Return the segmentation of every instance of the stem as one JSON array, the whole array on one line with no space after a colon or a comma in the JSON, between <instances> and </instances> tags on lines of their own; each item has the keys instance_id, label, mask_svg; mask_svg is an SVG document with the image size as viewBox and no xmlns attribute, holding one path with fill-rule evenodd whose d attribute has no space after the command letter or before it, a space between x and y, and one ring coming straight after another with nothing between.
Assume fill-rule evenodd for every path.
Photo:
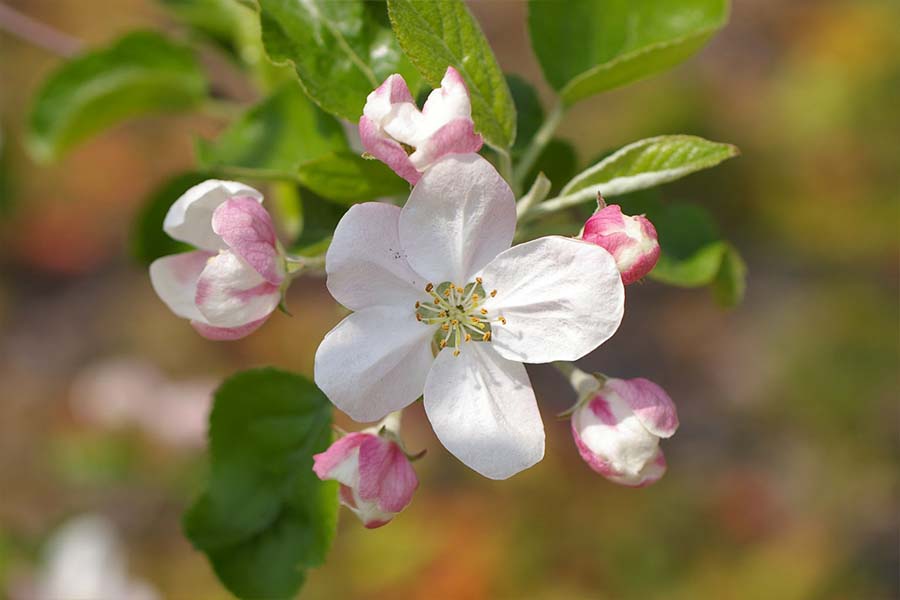
<instances>
[{"instance_id":1,"label":"stem","mask_svg":"<svg viewBox=\"0 0 900 600\"><path fill-rule=\"evenodd\" d=\"M558 100L527 148L515 170L514 177L517 182L521 184L536 162L546 145L551 140L565 113L565 107L562 102Z\"/></svg>"},{"instance_id":2,"label":"stem","mask_svg":"<svg viewBox=\"0 0 900 600\"><path fill-rule=\"evenodd\" d=\"M522 215L522 221L528 221L542 215L579 205L586 201L597 197L594 189L586 189L568 195L556 197L545 201L531 208L526 214Z\"/></svg>"},{"instance_id":3,"label":"stem","mask_svg":"<svg viewBox=\"0 0 900 600\"><path fill-rule=\"evenodd\" d=\"M262 169L232 166L220 166L213 169L217 175L230 178L239 178L272 181L277 181L298 182L298 177L294 174L290 172L271 169Z\"/></svg>"},{"instance_id":4,"label":"stem","mask_svg":"<svg viewBox=\"0 0 900 600\"><path fill-rule=\"evenodd\" d=\"M513 176L513 170L511 157L508 150L497 150L499 161L498 169L501 175L510 185L513 190L514 195L518 196L519 192L518 189L519 187Z\"/></svg>"},{"instance_id":5,"label":"stem","mask_svg":"<svg viewBox=\"0 0 900 600\"><path fill-rule=\"evenodd\" d=\"M568 379L570 383L575 390L578 397L578 403L584 397L598 390L602 385L597 376L592 374L586 373L568 362L557 361L552 363L555 368Z\"/></svg>"},{"instance_id":6,"label":"stem","mask_svg":"<svg viewBox=\"0 0 900 600\"><path fill-rule=\"evenodd\" d=\"M388 414L377 426L378 430L384 429L392 433L399 439L400 435L401 422L402 418L402 409Z\"/></svg>"},{"instance_id":7,"label":"stem","mask_svg":"<svg viewBox=\"0 0 900 600\"><path fill-rule=\"evenodd\" d=\"M0 3L0 28L13 36L61 57L68 58L80 52L83 46L81 41L17 11L8 5Z\"/></svg>"},{"instance_id":8,"label":"stem","mask_svg":"<svg viewBox=\"0 0 900 600\"><path fill-rule=\"evenodd\" d=\"M517 214L517 218L521 220L532 208L536 204L541 202L549 192L552 184L548 178L541 172L535 180L531 188L526 195L521 198L517 203L516 208Z\"/></svg>"},{"instance_id":9,"label":"stem","mask_svg":"<svg viewBox=\"0 0 900 600\"><path fill-rule=\"evenodd\" d=\"M323 270L325 266L325 253L319 255L310 257L295 255L288 255L284 257L287 264L287 269L289 276L293 278L304 274L310 270Z\"/></svg>"}]
</instances>

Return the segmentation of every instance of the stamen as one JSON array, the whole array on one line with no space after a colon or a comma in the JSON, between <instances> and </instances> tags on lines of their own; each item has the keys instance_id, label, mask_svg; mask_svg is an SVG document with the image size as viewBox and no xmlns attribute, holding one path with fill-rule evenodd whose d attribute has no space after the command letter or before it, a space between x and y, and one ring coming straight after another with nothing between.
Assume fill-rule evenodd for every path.
<instances>
[{"instance_id":1,"label":"stamen","mask_svg":"<svg viewBox=\"0 0 900 600\"><path fill-rule=\"evenodd\" d=\"M425 288L425 291L429 293L434 289L434 285L432 283L428 283Z\"/></svg>"},{"instance_id":2,"label":"stamen","mask_svg":"<svg viewBox=\"0 0 900 600\"><path fill-rule=\"evenodd\" d=\"M503 325L505 325L507 324L507 320L503 316L499 316L498 319Z\"/></svg>"},{"instance_id":3,"label":"stamen","mask_svg":"<svg viewBox=\"0 0 900 600\"><path fill-rule=\"evenodd\" d=\"M497 292L497 290L495 289L490 292L490 295L492 298L496 296Z\"/></svg>"},{"instance_id":4,"label":"stamen","mask_svg":"<svg viewBox=\"0 0 900 600\"><path fill-rule=\"evenodd\" d=\"M491 332L485 332L482 337L482 341L490 341L491 339Z\"/></svg>"}]
</instances>

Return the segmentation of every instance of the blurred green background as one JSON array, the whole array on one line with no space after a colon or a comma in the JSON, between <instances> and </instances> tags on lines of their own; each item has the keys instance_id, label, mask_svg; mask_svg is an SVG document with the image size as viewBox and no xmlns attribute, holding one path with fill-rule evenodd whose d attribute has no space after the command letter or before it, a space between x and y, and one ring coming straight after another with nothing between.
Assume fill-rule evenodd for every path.
<instances>
[{"instance_id":1,"label":"blurred green background","mask_svg":"<svg viewBox=\"0 0 900 600\"><path fill-rule=\"evenodd\" d=\"M697 58L665 74L583 102L570 112L559 133L577 147L580 167L601 153L646 136L687 132L740 146L742 157L662 188L663 197L707 206L748 261L750 277L745 304L727 313L716 306L706 290L682 290L648 282L629 287L628 310L619 333L580 365L623 377L646 376L666 387L680 409L681 429L664 445L670 472L655 486L638 490L615 487L581 463L565 423L553 417L572 401L572 394L551 367L530 367L548 432L547 457L539 465L505 482L487 481L454 460L437 442L418 404L407 412L408 447L429 451L416 465L422 484L411 506L389 526L368 532L345 510L327 567L311 572L304 598L798 598L898 598L898 237L900 221L900 7L884 0L736 0L730 23ZM0 241L0 391L0 596L24 597L45 564L46 542L68 517L89 512L108 516L122 537L132 572L167 598L227 598L201 555L180 534L179 516L203 484L202 421L209 391L221 377L250 366L273 365L311 374L315 345L342 316L319 278L303 279L289 291L293 319L277 313L258 333L237 343L208 343L166 309L152 291L146 271L127 258L130 223L150 190L192 164L194 136L213 136L223 125L213 117L165 117L132 121L84 143L57 165L37 167L22 150L23 122L36 87L61 59L0 31ZM184 33L153 0L3 0L87 45L103 43L135 27ZM527 42L523 3L471 2L503 68L537 84L545 101L551 98ZM227 62L212 52L204 58L218 88L249 102L254 98Z\"/></svg>"}]
</instances>

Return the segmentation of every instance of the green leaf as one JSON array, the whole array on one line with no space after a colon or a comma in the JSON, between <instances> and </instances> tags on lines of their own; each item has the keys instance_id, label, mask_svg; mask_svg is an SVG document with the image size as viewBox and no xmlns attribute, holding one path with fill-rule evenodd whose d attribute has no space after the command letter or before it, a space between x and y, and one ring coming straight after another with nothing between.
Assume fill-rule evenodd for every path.
<instances>
[{"instance_id":1,"label":"green leaf","mask_svg":"<svg viewBox=\"0 0 900 600\"><path fill-rule=\"evenodd\" d=\"M675 180L697 171L712 167L740 153L734 145L708 141L702 138L686 135L667 135L642 140L624 147L583 172L570 181L559 194L564 195L582 194L585 200L594 198L599 191L605 198L652 187Z\"/></svg>"},{"instance_id":2,"label":"green leaf","mask_svg":"<svg viewBox=\"0 0 900 600\"><path fill-rule=\"evenodd\" d=\"M298 197L301 216L301 234L291 246L291 251L303 255L311 256L320 254L326 251L337 224L349 208L348 206L327 201L310 190L302 188L297 188Z\"/></svg>"},{"instance_id":3,"label":"green leaf","mask_svg":"<svg viewBox=\"0 0 900 600\"><path fill-rule=\"evenodd\" d=\"M513 99L516 110L516 141L512 148L513 155L517 155L523 152L542 124L545 116L538 94L534 87L524 79L515 74L507 74L506 80Z\"/></svg>"},{"instance_id":4,"label":"green leaf","mask_svg":"<svg viewBox=\"0 0 900 600\"><path fill-rule=\"evenodd\" d=\"M237 374L225 381L215 393L215 403L210 419L210 448L211 474L207 490L186 513L184 521L185 532L196 548L206 553L218 576L230 591L241 598L289 598L296 594L305 577L305 569L321 565L334 537L337 515L336 488L332 482L321 482L312 471L312 455L326 449L331 441L331 406L326 397L306 378L274 369L258 369Z\"/></svg>"},{"instance_id":5,"label":"green leaf","mask_svg":"<svg viewBox=\"0 0 900 600\"><path fill-rule=\"evenodd\" d=\"M274 62L292 64L306 93L326 111L355 122L361 114L367 96L389 75L398 72L409 77L413 72L379 13L383 8L383 3L365 3L361 0L259 0L262 39L267 53ZM412 90L418 88L418 82L412 77L406 80Z\"/></svg>"},{"instance_id":6,"label":"green leaf","mask_svg":"<svg viewBox=\"0 0 900 600\"><path fill-rule=\"evenodd\" d=\"M535 163L525 181L530 183L534 181L542 171L551 182L550 195L556 195L560 193L562 182L570 180L575 173L578 165L577 155L574 146L570 143L560 139L552 139L544 148Z\"/></svg>"},{"instance_id":7,"label":"green leaf","mask_svg":"<svg viewBox=\"0 0 900 600\"><path fill-rule=\"evenodd\" d=\"M198 159L207 169L222 166L236 166L250 168L263 168L293 171L302 163L331 152L349 149L343 130L338 121L320 109L306 97L296 81L288 81L262 102L250 109L217 138L213 141L199 140L197 146Z\"/></svg>"},{"instance_id":8,"label":"green leaf","mask_svg":"<svg viewBox=\"0 0 900 600\"><path fill-rule=\"evenodd\" d=\"M174 176L154 191L146 201L133 222L131 237L131 254L140 264L148 265L156 259L168 255L188 251L193 249L190 245L174 240L163 231L163 222L170 207L187 189L209 178L207 174L190 172Z\"/></svg>"},{"instance_id":9,"label":"green leaf","mask_svg":"<svg viewBox=\"0 0 900 600\"><path fill-rule=\"evenodd\" d=\"M444 0L438 3L431 0L387 0L390 19L400 45L427 82L434 87L438 87L448 66L453 66L459 71L467 83L471 98L473 121L487 143L498 150L507 150L516 139L516 110L503 74L498 65L492 51L477 22L461 0Z\"/></svg>"},{"instance_id":10,"label":"green leaf","mask_svg":"<svg viewBox=\"0 0 900 600\"><path fill-rule=\"evenodd\" d=\"M733 246L727 245L725 253L722 260L720 269L714 280L712 289L714 297L721 306L728 308L738 305L743 299L746 289L747 266Z\"/></svg>"},{"instance_id":11,"label":"green leaf","mask_svg":"<svg viewBox=\"0 0 900 600\"><path fill-rule=\"evenodd\" d=\"M620 86L667 69L683 61L700 49L715 32L727 23L729 8L728 0L567 0L563 2L540 0L529 0L528 27L533 47L547 80L560 94L564 102L570 104L599 92Z\"/></svg>"},{"instance_id":12,"label":"green leaf","mask_svg":"<svg viewBox=\"0 0 900 600\"><path fill-rule=\"evenodd\" d=\"M298 179L303 185L324 198L346 204L374 200L379 197L409 194L409 184L398 176L388 167L379 161L366 159L349 152L330 154L303 164L298 171Z\"/></svg>"},{"instance_id":13,"label":"green leaf","mask_svg":"<svg viewBox=\"0 0 900 600\"><path fill-rule=\"evenodd\" d=\"M88 52L66 63L49 76L36 96L29 122L28 145L30 151L37 160L46 161L54 160L75 144L111 125L130 117L148 113L172 112L193 108L205 99L206 84L199 66L189 49L152 32L136 32L127 35L109 46Z\"/></svg>"},{"instance_id":14,"label":"green leaf","mask_svg":"<svg viewBox=\"0 0 900 600\"><path fill-rule=\"evenodd\" d=\"M182 22L186 24L199 34L208 39L234 57L238 57L239 51L239 42L243 25L242 21L251 12L248 8L233 0L158 0Z\"/></svg>"}]
</instances>

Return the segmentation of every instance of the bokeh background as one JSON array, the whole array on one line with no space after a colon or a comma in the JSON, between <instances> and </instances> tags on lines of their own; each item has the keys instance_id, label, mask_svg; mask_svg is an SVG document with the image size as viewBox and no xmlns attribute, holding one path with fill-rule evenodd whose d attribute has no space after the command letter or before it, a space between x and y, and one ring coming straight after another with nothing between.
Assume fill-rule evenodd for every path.
<instances>
[{"instance_id":1,"label":"bokeh background","mask_svg":"<svg viewBox=\"0 0 900 600\"><path fill-rule=\"evenodd\" d=\"M466 469L441 448L418 405L407 412L408 446L429 451L417 467L422 484L412 505L388 527L365 531L346 510L327 566L311 573L304 598L798 598L898 598L898 227L900 220L900 7L885 0L735 0L731 22L696 58L667 73L583 102L570 112L559 134L576 145L580 162L637 139L665 133L690 133L739 145L742 157L663 188L665 198L689 200L709 208L750 265L745 304L728 312L717 307L707 292L646 283L629 288L628 312L617 335L581 365L625 377L646 376L664 385L678 405L682 428L664 445L670 472L655 486L639 490L619 488L591 472L578 457L565 423L554 418L574 396L551 367L530 367L548 431L546 460L507 482L491 482ZM22 150L23 122L36 87L61 59L0 31L0 126L3 135L0 202L0 594L16 597L47 573L48 542L71 517L90 513L104 516L117 532L130 572L168 598L227 598L203 557L182 537L178 519L204 482L203 419L215 382L244 367L273 365L310 374L317 340L342 316L319 279L303 279L290 290L293 319L277 313L259 333L234 344L205 342L155 298L146 272L127 256L131 222L147 194L169 176L192 167L194 137L215 135L223 123L207 116L152 118L129 122L82 144L59 164L38 167ZM137 26L179 33L179 25L152 0L2 0L86 44L101 44ZM471 2L504 70L520 74L551 98L527 42L523 4L516 2ZM206 59L219 84L240 100L254 99L213 52Z\"/></svg>"}]
</instances>

